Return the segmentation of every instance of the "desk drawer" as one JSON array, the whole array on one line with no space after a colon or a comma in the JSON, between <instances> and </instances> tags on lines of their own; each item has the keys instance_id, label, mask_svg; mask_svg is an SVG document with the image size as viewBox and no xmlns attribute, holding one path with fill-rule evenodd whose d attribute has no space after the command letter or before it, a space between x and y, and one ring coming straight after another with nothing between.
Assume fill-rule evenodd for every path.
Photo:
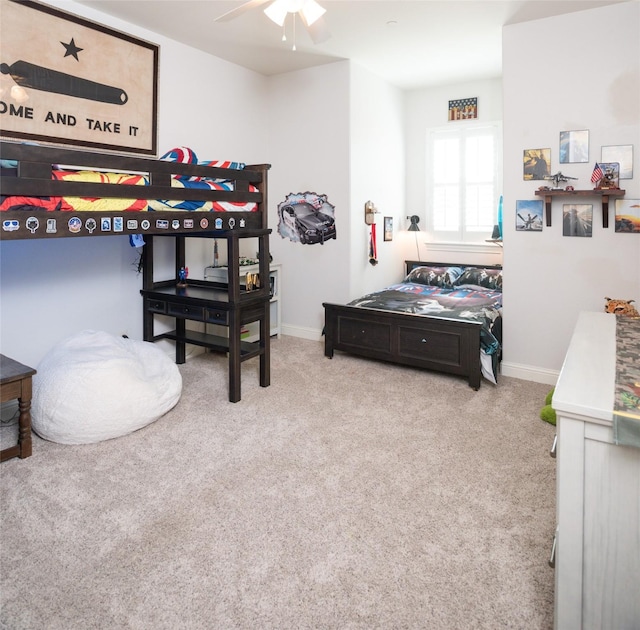
<instances>
[{"instance_id":1,"label":"desk drawer","mask_svg":"<svg viewBox=\"0 0 640 630\"><path fill-rule=\"evenodd\" d=\"M166 302L161 300L151 299L146 299L146 307L148 311L156 313L162 314L166 313Z\"/></svg>"},{"instance_id":2,"label":"desk drawer","mask_svg":"<svg viewBox=\"0 0 640 630\"><path fill-rule=\"evenodd\" d=\"M173 303L169 302L167 309L167 314L174 317L193 320L204 321L204 308L199 306L194 306L182 303Z\"/></svg>"},{"instance_id":3,"label":"desk drawer","mask_svg":"<svg viewBox=\"0 0 640 630\"><path fill-rule=\"evenodd\" d=\"M210 323L222 325L228 325L228 312L224 310L213 309L207 308L205 312L206 321Z\"/></svg>"}]
</instances>

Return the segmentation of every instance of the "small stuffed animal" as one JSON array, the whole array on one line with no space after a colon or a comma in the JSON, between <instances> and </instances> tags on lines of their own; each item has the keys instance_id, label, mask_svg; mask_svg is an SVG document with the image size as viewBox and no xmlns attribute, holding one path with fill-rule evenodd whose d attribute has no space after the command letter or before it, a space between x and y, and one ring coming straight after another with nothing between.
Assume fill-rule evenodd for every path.
<instances>
[{"instance_id":1,"label":"small stuffed animal","mask_svg":"<svg viewBox=\"0 0 640 630\"><path fill-rule=\"evenodd\" d=\"M606 303L605 308L605 312L628 317L640 317L640 315L636 309L631 303L635 300L621 300L605 297Z\"/></svg>"}]
</instances>

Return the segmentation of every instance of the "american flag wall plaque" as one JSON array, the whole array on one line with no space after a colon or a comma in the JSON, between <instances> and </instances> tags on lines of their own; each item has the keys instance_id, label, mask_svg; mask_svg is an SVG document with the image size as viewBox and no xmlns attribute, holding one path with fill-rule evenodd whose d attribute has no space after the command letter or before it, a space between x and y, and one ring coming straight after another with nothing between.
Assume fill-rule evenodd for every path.
<instances>
[{"instance_id":1,"label":"american flag wall plaque","mask_svg":"<svg viewBox=\"0 0 640 630\"><path fill-rule=\"evenodd\" d=\"M448 115L448 121L475 119L478 119L478 108L477 97L472 98L468 98L453 100L449 100Z\"/></svg>"}]
</instances>

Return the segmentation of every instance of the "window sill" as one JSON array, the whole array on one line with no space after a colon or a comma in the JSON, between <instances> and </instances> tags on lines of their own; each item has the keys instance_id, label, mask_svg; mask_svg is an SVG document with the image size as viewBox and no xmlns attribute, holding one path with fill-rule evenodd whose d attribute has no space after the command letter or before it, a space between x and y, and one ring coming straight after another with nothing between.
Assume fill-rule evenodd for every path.
<instances>
[{"instance_id":1,"label":"window sill","mask_svg":"<svg viewBox=\"0 0 640 630\"><path fill-rule=\"evenodd\" d=\"M479 242L473 243L451 242L425 242L424 244L428 251L441 252L461 252L466 253L499 254L501 248L492 243L484 243Z\"/></svg>"}]
</instances>

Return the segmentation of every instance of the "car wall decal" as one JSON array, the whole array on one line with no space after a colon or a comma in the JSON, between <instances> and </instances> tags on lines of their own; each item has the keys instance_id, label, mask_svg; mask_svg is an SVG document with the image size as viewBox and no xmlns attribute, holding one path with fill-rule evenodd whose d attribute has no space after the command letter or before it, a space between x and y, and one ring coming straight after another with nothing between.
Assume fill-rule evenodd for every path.
<instances>
[{"instance_id":1,"label":"car wall decal","mask_svg":"<svg viewBox=\"0 0 640 630\"><path fill-rule=\"evenodd\" d=\"M335 212L335 207L329 203L326 195L309 192L303 193L290 193L283 202L278 204L278 232L282 238L288 239L295 243L310 244L322 244L331 239L336 239Z\"/></svg>"}]
</instances>

